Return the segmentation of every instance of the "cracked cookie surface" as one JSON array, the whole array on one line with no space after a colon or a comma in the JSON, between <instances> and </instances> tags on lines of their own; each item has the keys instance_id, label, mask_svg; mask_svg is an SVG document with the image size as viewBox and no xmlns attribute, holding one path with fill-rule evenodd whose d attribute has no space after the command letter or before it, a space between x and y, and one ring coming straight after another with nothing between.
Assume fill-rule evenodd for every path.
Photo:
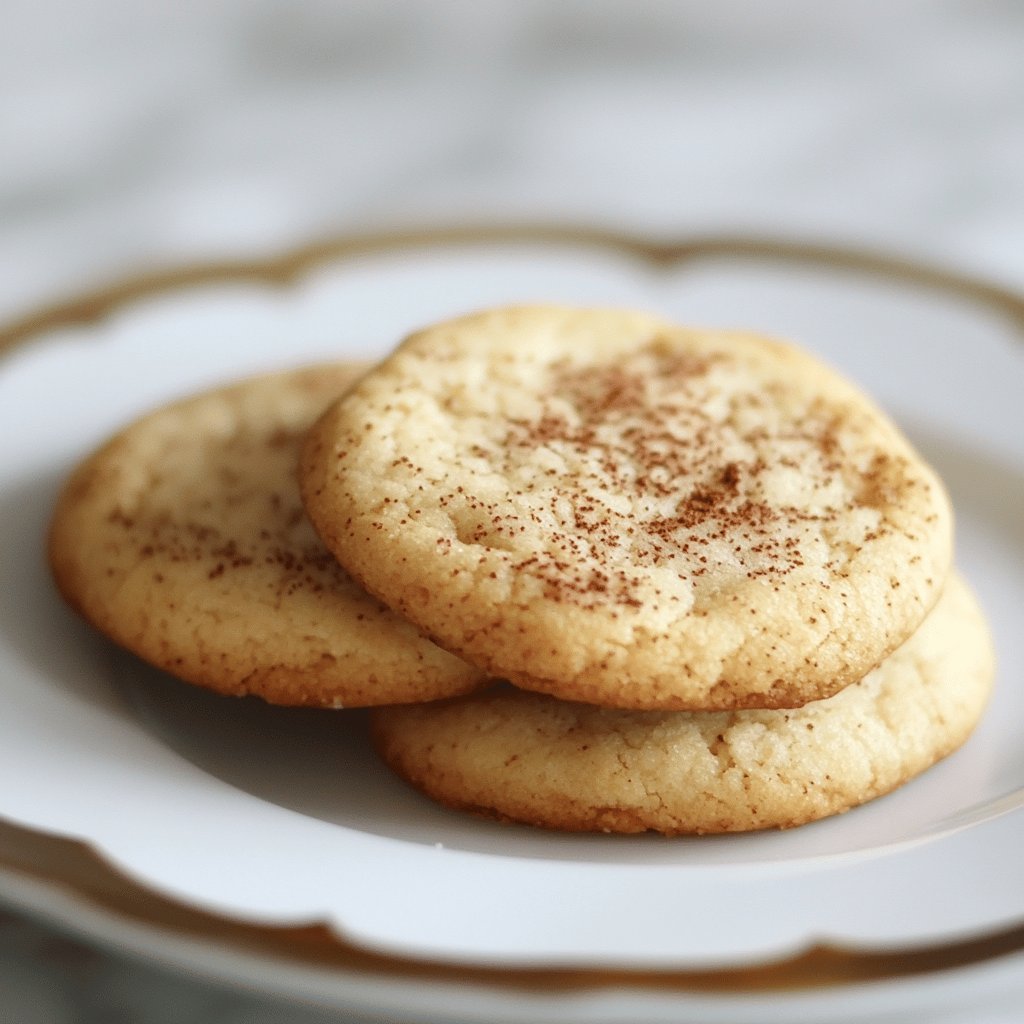
<instances>
[{"instance_id":1,"label":"cracked cookie surface","mask_svg":"<svg viewBox=\"0 0 1024 1024\"><path fill-rule=\"evenodd\" d=\"M989 696L993 674L993 654L988 629L975 598L955 574L935 607L915 634L865 678L829 698L794 709L693 712L635 711L601 708L504 687L431 705L376 709L372 719L378 751L397 773L434 799L455 808L553 829L623 832L654 830L668 834L730 832L794 826L847 810L899 786L960 746L977 724Z\"/></svg>"},{"instance_id":2,"label":"cracked cookie surface","mask_svg":"<svg viewBox=\"0 0 1024 1024\"><path fill-rule=\"evenodd\" d=\"M186 680L226 694L255 694L273 703L335 707L430 699L465 692L477 685L483 674L438 648L354 583L322 544L304 514L295 477L301 440L310 423L367 368L354 363L313 367L255 378L171 404L128 426L76 469L61 494L50 526L49 555L55 578L67 601L103 632L146 660Z\"/></svg>"},{"instance_id":3,"label":"cracked cookie surface","mask_svg":"<svg viewBox=\"0 0 1024 1024\"><path fill-rule=\"evenodd\" d=\"M890 421L862 393L815 359L791 346L749 334L684 329L636 312L547 308L498 309L435 326L411 337L318 422L305 446L301 479L305 506L325 543L358 580L443 645L496 677L561 697L626 708L707 709L795 706L833 693L864 675L913 632L936 600L952 559L952 514L943 486Z\"/></svg>"}]
</instances>

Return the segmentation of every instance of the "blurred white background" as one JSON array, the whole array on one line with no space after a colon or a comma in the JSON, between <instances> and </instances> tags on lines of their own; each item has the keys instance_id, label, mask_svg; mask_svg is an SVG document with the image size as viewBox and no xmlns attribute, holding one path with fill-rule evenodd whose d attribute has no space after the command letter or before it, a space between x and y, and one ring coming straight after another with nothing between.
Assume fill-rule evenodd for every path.
<instances>
[{"instance_id":1,"label":"blurred white background","mask_svg":"<svg viewBox=\"0 0 1024 1024\"><path fill-rule=\"evenodd\" d=\"M192 260L266 253L352 229L512 220L595 224L669 237L720 230L852 242L914 254L1024 287L1024 4L1011 0L864 0L860 2L700 0L409 0L5 0L0 41L0 323L46 303L138 272ZM0 1022L303 1022L326 1019L176 980L75 945L15 916L0 915Z\"/></svg>"},{"instance_id":2,"label":"blurred white background","mask_svg":"<svg viewBox=\"0 0 1024 1024\"><path fill-rule=\"evenodd\" d=\"M355 227L513 218L597 222L667 235L733 229L863 241L920 253L1024 282L1024 6L1014 0L866 0L854 3L663 0L332 0L6 0L0 54L0 316L7 319L46 300L138 269L202 257L270 251Z\"/></svg>"}]
</instances>

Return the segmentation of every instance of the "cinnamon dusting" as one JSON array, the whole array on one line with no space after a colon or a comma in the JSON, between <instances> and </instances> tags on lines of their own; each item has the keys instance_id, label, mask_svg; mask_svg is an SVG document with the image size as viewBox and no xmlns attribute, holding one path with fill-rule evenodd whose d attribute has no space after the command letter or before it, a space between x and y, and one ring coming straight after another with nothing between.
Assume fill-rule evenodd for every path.
<instances>
[{"instance_id":1,"label":"cinnamon dusting","mask_svg":"<svg viewBox=\"0 0 1024 1024\"><path fill-rule=\"evenodd\" d=\"M816 409L797 427L766 429L759 415L745 418L756 425L743 430L741 412L764 408L766 395L724 386L714 373L732 371L728 357L718 352L702 356L666 352L656 340L614 366L579 368L562 359L553 365L540 413L532 418L512 419L490 453L516 479L515 467L534 466L531 478L510 503L484 501L459 488L439 500L452 513L459 541L515 551L514 535L528 531L543 536L543 547L512 563L511 568L540 578L546 597L586 607L598 604L641 605L642 568L670 568L679 580L696 581L717 572L775 581L806 563L803 537L809 527L822 528L842 510L827 505L809 512L802 503L773 500L768 496L780 471L830 483L844 465L835 414Z\"/></svg>"}]
</instances>

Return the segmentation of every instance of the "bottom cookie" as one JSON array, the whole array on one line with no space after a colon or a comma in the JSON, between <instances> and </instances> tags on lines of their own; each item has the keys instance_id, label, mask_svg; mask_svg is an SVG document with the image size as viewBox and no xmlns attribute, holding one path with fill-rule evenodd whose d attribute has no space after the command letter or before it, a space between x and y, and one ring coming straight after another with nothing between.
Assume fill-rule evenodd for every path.
<instances>
[{"instance_id":1,"label":"bottom cookie","mask_svg":"<svg viewBox=\"0 0 1024 1024\"><path fill-rule=\"evenodd\" d=\"M48 555L56 584L70 605L104 634L152 664L184 680L226 695L253 695L274 704L338 708L440 698L475 690L486 675L435 645L356 584L321 543L304 514L295 473L304 434L326 405L350 388L368 368L363 364L333 363L251 377L165 405L128 425L76 468L59 497L50 526Z\"/></svg>"},{"instance_id":2,"label":"bottom cookie","mask_svg":"<svg viewBox=\"0 0 1024 1024\"><path fill-rule=\"evenodd\" d=\"M641 712L606 709L499 686L485 692L428 705L384 707L373 712L374 739L380 755L401 776L430 797L451 807L552 829L630 833L652 830L667 834L714 833L791 827L842 812L899 787L962 745L977 724L989 696L995 670L989 630L977 602L960 578L952 577L936 607L915 634L866 677L832 697L790 710L747 710L735 712Z\"/></svg>"}]
</instances>

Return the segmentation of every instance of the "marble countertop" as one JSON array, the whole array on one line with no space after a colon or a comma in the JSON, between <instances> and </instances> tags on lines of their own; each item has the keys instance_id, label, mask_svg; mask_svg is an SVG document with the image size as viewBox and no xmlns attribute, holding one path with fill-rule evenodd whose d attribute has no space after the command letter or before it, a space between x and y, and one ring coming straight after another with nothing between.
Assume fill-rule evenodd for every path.
<instances>
[{"instance_id":1,"label":"marble countertop","mask_svg":"<svg viewBox=\"0 0 1024 1024\"><path fill-rule=\"evenodd\" d=\"M139 3L135 0L12 0L0 44L0 323L12 321L47 303L139 273L196 260L274 253L319 237L384 227L501 221L586 223L671 238L701 233L739 232L851 243L911 254L1024 289L1024 6L1009 0L838 3L668 0L398 2L389 0ZM337 1017L237 994L101 952L13 913L0 912L0 1023L127 1021L143 1024L311 1024ZM972 1024L1007 1024L1019 1015L978 1010Z\"/></svg>"}]
</instances>

